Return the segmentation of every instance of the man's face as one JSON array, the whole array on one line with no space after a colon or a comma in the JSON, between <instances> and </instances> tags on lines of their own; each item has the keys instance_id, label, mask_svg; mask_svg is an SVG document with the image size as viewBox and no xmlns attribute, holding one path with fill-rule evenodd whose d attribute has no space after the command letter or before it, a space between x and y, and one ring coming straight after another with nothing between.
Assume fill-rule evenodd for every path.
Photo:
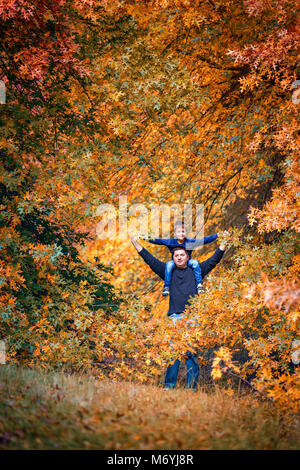
<instances>
[{"instance_id":1,"label":"man's face","mask_svg":"<svg viewBox=\"0 0 300 470\"><path fill-rule=\"evenodd\" d=\"M184 226L183 226L180 225L175 227L175 237L180 240L184 239L186 235L185 229Z\"/></svg>"},{"instance_id":2,"label":"man's face","mask_svg":"<svg viewBox=\"0 0 300 470\"><path fill-rule=\"evenodd\" d=\"M182 269L186 267L189 258L185 250L176 250L173 255L173 259L176 266L177 267Z\"/></svg>"}]
</instances>

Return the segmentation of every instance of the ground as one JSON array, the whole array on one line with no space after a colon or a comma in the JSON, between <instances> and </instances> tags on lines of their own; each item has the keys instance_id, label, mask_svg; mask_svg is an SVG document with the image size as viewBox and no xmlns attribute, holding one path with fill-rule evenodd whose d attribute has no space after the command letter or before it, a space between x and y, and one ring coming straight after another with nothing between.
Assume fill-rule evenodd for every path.
<instances>
[{"instance_id":1,"label":"ground","mask_svg":"<svg viewBox=\"0 0 300 470\"><path fill-rule=\"evenodd\" d=\"M88 374L74 374L70 375L56 372L48 372L8 365L1 365L0 370L0 386L1 402L0 425L0 449L152 449L207 449L211 450L227 449L299 449L300 436L299 423L296 417L283 415L268 402L264 402L248 391L235 391L231 397L221 387L214 387L209 392L201 388L195 393L180 387L171 391L164 391L162 386L147 385L107 380L99 380Z\"/></svg>"}]
</instances>

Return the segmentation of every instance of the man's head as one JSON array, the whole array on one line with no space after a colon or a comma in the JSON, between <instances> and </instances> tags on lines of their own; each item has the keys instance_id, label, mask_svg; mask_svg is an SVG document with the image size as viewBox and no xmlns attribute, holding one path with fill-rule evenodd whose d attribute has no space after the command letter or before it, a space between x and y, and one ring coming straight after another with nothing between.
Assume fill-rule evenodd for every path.
<instances>
[{"instance_id":1,"label":"man's head","mask_svg":"<svg viewBox=\"0 0 300 470\"><path fill-rule=\"evenodd\" d=\"M177 238L179 240L183 240L186 236L186 232L184 222L180 221L177 221L174 226L174 230L175 238Z\"/></svg>"},{"instance_id":2,"label":"man's head","mask_svg":"<svg viewBox=\"0 0 300 470\"><path fill-rule=\"evenodd\" d=\"M181 247L175 247L172 252L172 257L176 267L183 269L183 268L187 267L187 263L189 259L189 256L185 248Z\"/></svg>"}]
</instances>

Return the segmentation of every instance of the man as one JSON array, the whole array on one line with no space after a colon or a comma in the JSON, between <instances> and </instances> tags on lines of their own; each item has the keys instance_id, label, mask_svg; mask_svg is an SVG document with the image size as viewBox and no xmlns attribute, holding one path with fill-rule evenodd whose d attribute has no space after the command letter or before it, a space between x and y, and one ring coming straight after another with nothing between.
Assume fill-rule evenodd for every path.
<instances>
[{"instance_id":1,"label":"man","mask_svg":"<svg viewBox=\"0 0 300 470\"><path fill-rule=\"evenodd\" d=\"M197 288L193 270L188 264L189 256L184 247L175 247L172 253L172 257L176 266L173 270L170 291L168 316L175 322L182 317L186 306L189 305L189 301L193 296L197 295ZM149 266L161 279L164 279L165 273L165 263L159 260L149 253L138 241L135 237L131 237L132 244L143 259ZM187 351L186 362L187 370L186 387L196 390L199 373L199 367L195 356ZM222 257L225 249L225 242L222 242L220 246L210 258L200 263L202 279L218 264ZM180 362L177 358L174 363L168 366L165 378L165 389L175 388ZM225 237L229 235L228 232L224 232Z\"/></svg>"}]
</instances>

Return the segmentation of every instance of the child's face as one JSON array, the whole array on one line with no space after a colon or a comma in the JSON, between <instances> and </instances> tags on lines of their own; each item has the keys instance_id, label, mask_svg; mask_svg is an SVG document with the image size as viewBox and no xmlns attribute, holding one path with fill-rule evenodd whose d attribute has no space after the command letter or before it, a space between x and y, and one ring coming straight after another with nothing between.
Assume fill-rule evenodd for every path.
<instances>
[{"instance_id":1,"label":"child's face","mask_svg":"<svg viewBox=\"0 0 300 470\"><path fill-rule=\"evenodd\" d=\"M186 235L186 234L184 226L176 226L175 229L175 237L178 239L184 239Z\"/></svg>"}]
</instances>

